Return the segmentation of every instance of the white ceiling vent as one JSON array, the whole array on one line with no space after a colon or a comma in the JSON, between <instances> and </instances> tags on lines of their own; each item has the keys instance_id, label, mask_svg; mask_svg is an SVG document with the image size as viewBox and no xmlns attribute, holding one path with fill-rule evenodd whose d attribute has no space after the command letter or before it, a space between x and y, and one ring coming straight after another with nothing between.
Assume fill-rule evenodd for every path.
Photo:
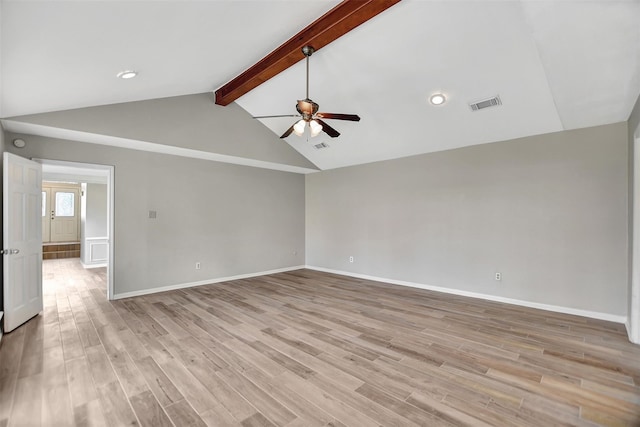
<instances>
[{"instance_id":1,"label":"white ceiling vent","mask_svg":"<svg viewBox=\"0 0 640 427\"><path fill-rule=\"evenodd\" d=\"M324 142L317 144L314 145L314 148L318 150L322 149L329 148L329 145Z\"/></svg>"},{"instance_id":2,"label":"white ceiling vent","mask_svg":"<svg viewBox=\"0 0 640 427\"><path fill-rule=\"evenodd\" d=\"M476 111L496 106L502 105L501 99L497 94L496 96L491 98L482 100L472 103L469 104L471 108L472 111Z\"/></svg>"}]
</instances>

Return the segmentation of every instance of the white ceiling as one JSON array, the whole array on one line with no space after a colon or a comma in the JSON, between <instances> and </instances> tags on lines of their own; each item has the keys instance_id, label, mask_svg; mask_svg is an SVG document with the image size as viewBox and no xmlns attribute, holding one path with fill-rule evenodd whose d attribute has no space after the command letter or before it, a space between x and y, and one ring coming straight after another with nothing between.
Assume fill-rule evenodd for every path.
<instances>
[{"instance_id":1,"label":"white ceiling","mask_svg":"<svg viewBox=\"0 0 640 427\"><path fill-rule=\"evenodd\" d=\"M320 111L360 114L359 124L334 120L329 123L343 134L339 138L317 137L309 140L291 135L286 141L321 170L538 134L626 121L640 91L640 1L504 1L404 0L311 56L311 98L320 104ZM104 1L1 1L0 118L211 91L224 84L339 2L335 1ZM299 63L237 100L252 115L295 113L295 101L304 97L304 62ZM467 103L500 94L503 106L472 113ZM261 121L278 136L284 132L295 119L284 118ZM440 107L431 106L427 100L433 92L445 93L449 101ZM115 79L116 72L133 68L141 74L131 81ZM331 148L316 151L311 145L326 141Z\"/></svg>"},{"instance_id":2,"label":"white ceiling","mask_svg":"<svg viewBox=\"0 0 640 427\"><path fill-rule=\"evenodd\" d=\"M12 116L212 91L234 77L337 3L324 1L183 1L86 1L38 1L2 0L2 118ZM139 77L131 80L115 79L116 73L128 69L139 71Z\"/></svg>"}]
</instances>

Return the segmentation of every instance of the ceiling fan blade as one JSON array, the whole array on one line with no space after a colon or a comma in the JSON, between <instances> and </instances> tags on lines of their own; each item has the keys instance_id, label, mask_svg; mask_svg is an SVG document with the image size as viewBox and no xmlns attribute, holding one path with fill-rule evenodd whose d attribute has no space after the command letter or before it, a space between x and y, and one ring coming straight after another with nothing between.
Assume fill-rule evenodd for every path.
<instances>
[{"instance_id":1,"label":"ceiling fan blade","mask_svg":"<svg viewBox=\"0 0 640 427\"><path fill-rule=\"evenodd\" d=\"M276 115L258 116L252 116L252 118L257 119L271 118L288 117L300 117L299 115L289 114L285 115Z\"/></svg>"},{"instance_id":2,"label":"ceiling fan blade","mask_svg":"<svg viewBox=\"0 0 640 427\"><path fill-rule=\"evenodd\" d=\"M294 125L293 124L292 126L280 136L280 139L286 138L287 137L292 133L294 129Z\"/></svg>"},{"instance_id":3,"label":"ceiling fan blade","mask_svg":"<svg viewBox=\"0 0 640 427\"><path fill-rule=\"evenodd\" d=\"M315 115L320 118L331 119L343 120L352 121L360 121L360 117L358 115L354 114L348 114L332 113L320 112Z\"/></svg>"},{"instance_id":4,"label":"ceiling fan blade","mask_svg":"<svg viewBox=\"0 0 640 427\"><path fill-rule=\"evenodd\" d=\"M330 126L320 119L316 118L315 120L321 125L323 129L321 129L331 137L334 138L339 136L340 134L339 132Z\"/></svg>"}]
</instances>

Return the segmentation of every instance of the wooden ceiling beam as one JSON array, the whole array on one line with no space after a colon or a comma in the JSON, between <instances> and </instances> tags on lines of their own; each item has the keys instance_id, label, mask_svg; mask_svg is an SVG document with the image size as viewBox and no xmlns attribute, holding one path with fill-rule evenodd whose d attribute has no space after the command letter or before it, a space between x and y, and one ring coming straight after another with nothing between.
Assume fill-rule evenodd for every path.
<instances>
[{"instance_id":1,"label":"wooden ceiling beam","mask_svg":"<svg viewBox=\"0 0 640 427\"><path fill-rule=\"evenodd\" d=\"M219 105L226 106L248 92L296 63L305 58L300 49L307 45L312 46L316 51L342 36L400 1L401 0L344 0L339 4L241 74L215 91L215 102Z\"/></svg>"}]
</instances>

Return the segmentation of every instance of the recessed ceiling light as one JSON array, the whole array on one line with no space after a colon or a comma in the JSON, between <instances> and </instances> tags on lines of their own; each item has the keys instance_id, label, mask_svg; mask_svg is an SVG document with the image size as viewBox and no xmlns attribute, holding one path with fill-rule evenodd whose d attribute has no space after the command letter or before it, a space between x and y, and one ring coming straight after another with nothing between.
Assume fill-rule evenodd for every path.
<instances>
[{"instance_id":1,"label":"recessed ceiling light","mask_svg":"<svg viewBox=\"0 0 640 427\"><path fill-rule=\"evenodd\" d=\"M138 73L135 71L129 70L125 70L127 71L122 71L117 74L118 79L119 78L126 79L130 79L136 77Z\"/></svg>"},{"instance_id":2,"label":"recessed ceiling light","mask_svg":"<svg viewBox=\"0 0 640 427\"><path fill-rule=\"evenodd\" d=\"M433 94L430 98L430 102L434 105L440 105L444 103L446 101L446 97L442 94L438 93L439 94Z\"/></svg>"}]
</instances>

